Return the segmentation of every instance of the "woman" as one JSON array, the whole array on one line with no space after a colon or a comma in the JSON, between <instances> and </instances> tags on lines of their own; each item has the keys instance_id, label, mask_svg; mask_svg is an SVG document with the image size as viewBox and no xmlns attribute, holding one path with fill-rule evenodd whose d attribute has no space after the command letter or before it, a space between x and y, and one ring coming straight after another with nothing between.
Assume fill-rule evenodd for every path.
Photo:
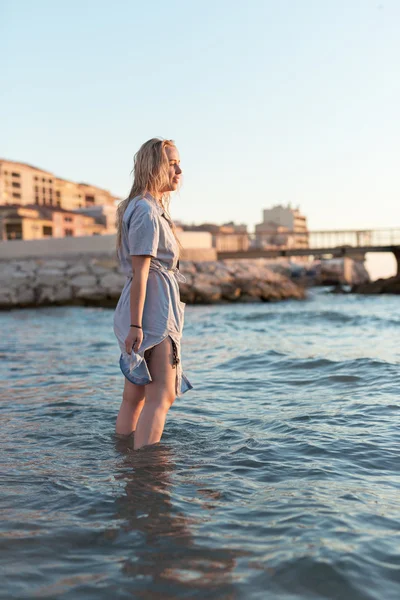
<instances>
[{"instance_id":1,"label":"woman","mask_svg":"<svg viewBox=\"0 0 400 600\"><path fill-rule=\"evenodd\" d=\"M117 248L122 270L128 277L114 314L114 330L121 349L120 367L125 377L123 397L116 424L116 433L126 435L135 432L134 449L159 442L163 432L167 413L175 398L193 387L183 373L180 357L185 304L180 301L178 280L185 280L178 270L180 244L177 239L174 225L168 211L170 193L178 188L182 172L178 150L173 141L155 138L145 142L134 157L134 182L128 198L119 204L117 220Z\"/></svg>"}]
</instances>

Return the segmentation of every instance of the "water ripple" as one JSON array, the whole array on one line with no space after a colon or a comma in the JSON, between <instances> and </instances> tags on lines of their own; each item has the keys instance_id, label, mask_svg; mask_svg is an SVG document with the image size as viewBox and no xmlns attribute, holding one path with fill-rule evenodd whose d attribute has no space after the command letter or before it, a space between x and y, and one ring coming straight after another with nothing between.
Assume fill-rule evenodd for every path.
<instances>
[{"instance_id":1,"label":"water ripple","mask_svg":"<svg viewBox=\"0 0 400 600\"><path fill-rule=\"evenodd\" d=\"M398 342L398 299L313 294L309 302L295 303L187 307L182 361L195 389L173 403L161 443L134 453L131 438L119 439L113 432L123 382L118 367L118 350L112 334L112 312L97 308L63 307L0 313L0 380L2 461L1 468L3 518L0 530L5 598L159 598L191 598L308 600L312 598L391 600L400 596L399 508L399 430L400 348Z\"/></svg>"}]
</instances>

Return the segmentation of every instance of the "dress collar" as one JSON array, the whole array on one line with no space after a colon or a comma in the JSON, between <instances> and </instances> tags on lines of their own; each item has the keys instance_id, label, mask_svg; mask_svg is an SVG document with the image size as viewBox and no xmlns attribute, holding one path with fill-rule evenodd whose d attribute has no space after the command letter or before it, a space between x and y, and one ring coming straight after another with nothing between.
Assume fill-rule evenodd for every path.
<instances>
[{"instance_id":1,"label":"dress collar","mask_svg":"<svg viewBox=\"0 0 400 600\"><path fill-rule=\"evenodd\" d=\"M165 211L163 207L158 200L157 200L148 192L147 192L142 196L148 200L150 200L152 203L157 209L160 215L166 214L165 213Z\"/></svg>"}]
</instances>

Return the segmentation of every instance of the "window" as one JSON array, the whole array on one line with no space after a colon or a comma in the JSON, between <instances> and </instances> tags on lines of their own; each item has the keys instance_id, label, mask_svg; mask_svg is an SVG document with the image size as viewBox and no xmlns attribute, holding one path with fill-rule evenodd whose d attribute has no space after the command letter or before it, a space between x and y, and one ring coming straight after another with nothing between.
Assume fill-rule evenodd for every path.
<instances>
[{"instance_id":1,"label":"window","mask_svg":"<svg viewBox=\"0 0 400 600\"><path fill-rule=\"evenodd\" d=\"M92 195L86 195L85 197L86 205L91 205L95 203L95 197Z\"/></svg>"},{"instance_id":2,"label":"window","mask_svg":"<svg viewBox=\"0 0 400 600\"><path fill-rule=\"evenodd\" d=\"M16 188L20 188L21 186L20 182L13 181L12 183L12 187Z\"/></svg>"},{"instance_id":3,"label":"window","mask_svg":"<svg viewBox=\"0 0 400 600\"><path fill-rule=\"evenodd\" d=\"M39 202L39 197L37 196L35 196L35 204L37 204L38 206Z\"/></svg>"},{"instance_id":4,"label":"window","mask_svg":"<svg viewBox=\"0 0 400 600\"><path fill-rule=\"evenodd\" d=\"M56 203L59 208L61 205L60 199L59 201L58 199Z\"/></svg>"},{"instance_id":5,"label":"window","mask_svg":"<svg viewBox=\"0 0 400 600\"><path fill-rule=\"evenodd\" d=\"M65 236L73 236L73 230L71 229L64 229L64 232Z\"/></svg>"},{"instance_id":6,"label":"window","mask_svg":"<svg viewBox=\"0 0 400 600\"><path fill-rule=\"evenodd\" d=\"M49 203L51 206L53 204L53 200L50 196Z\"/></svg>"},{"instance_id":7,"label":"window","mask_svg":"<svg viewBox=\"0 0 400 600\"><path fill-rule=\"evenodd\" d=\"M22 224L20 223L17 224L7 223L5 224L6 234L6 239L9 240L18 239L22 239Z\"/></svg>"},{"instance_id":8,"label":"window","mask_svg":"<svg viewBox=\"0 0 400 600\"><path fill-rule=\"evenodd\" d=\"M73 218L72 220L72 217L65 216L64 219L65 222L72 222Z\"/></svg>"},{"instance_id":9,"label":"window","mask_svg":"<svg viewBox=\"0 0 400 600\"><path fill-rule=\"evenodd\" d=\"M42 181L43 182L47 181L46 180L43 176Z\"/></svg>"},{"instance_id":10,"label":"window","mask_svg":"<svg viewBox=\"0 0 400 600\"><path fill-rule=\"evenodd\" d=\"M53 232L53 230L52 226L43 226L42 229L43 236L52 236Z\"/></svg>"},{"instance_id":11,"label":"window","mask_svg":"<svg viewBox=\"0 0 400 600\"><path fill-rule=\"evenodd\" d=\"M56 191L56 197L59 198L61 197L61 192L60 191Z\"/></svg>"},{"instance_id":12,"label":"window","mask_svg":"<svg viewBox=\"0 0 400 600\"><path fill-rule=\"evenodd\" d=\"M12 177L20 178L21 175L19 174L21 173L13 172L11 174Z\"/></svg>"},{"instance_id":13,"label":"window","mask_svg":"<svg viewBox=\"0 0 400 600\"><path fill-rule=\"evenodd\" d=\"M48 183L52 183L52 179L47 180L50 182Z\"/></svg>"},{"instance_id":14,"label":"window","mask_svg":"<svg viewBox=\"0 0 400 600\"><path fill-rule=\"evenodd\" d=\"M43 190L43 194L47 193L46 192L46 188L44 187L41 189Z\"/></svg>"},{"instance_id":15,"label":"window","mask_svg":"<svg viewBox=\"0 0 400 600\"><path fill-rule=\"evenodd\" d=\"M21 198L21 194L19 193L13 193L12 196L13 198L17 198L19 199Z\"/></svg>"}]
</instances>

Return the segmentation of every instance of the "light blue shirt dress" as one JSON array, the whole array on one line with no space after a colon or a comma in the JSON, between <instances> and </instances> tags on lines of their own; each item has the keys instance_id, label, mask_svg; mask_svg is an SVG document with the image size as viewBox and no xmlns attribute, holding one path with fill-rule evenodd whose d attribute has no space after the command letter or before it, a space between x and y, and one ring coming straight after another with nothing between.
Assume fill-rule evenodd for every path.
<instances>
[{"instance_id":1,"label":"light blue shirt dress","mask_svg":"<svg viewBox=\"0 0 400 600\"><path fill-rule=\"evenodd\" d=\"M170 336L173 342L176 374L176 395L180 396L194 387L183 373L181 359L181 341L184 322L185 303L180 301L179 280L186 281L177 268L179 248L171 228L171 223L161 204L147 193L131 200L123 216L121 244L118 254L122 269L127 278L114 314L114 331L121 349L120 368L125 377L134 384L143 385L149 384L152 380L144 353ZM130 330L131 319L130 312L130 289L135 283L133 276L131 258L135 255L150 255L151 259L142 321L143 333L143 341L138 353L126 354L125 341Z\"/></svg>"}]
</instances>

